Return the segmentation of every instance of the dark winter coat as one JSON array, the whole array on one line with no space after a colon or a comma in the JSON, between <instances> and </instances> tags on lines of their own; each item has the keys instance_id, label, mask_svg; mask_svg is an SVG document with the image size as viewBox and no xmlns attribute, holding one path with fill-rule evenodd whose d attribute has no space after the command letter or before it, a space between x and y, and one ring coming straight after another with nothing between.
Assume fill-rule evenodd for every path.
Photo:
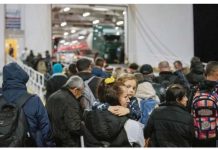
<instances>
[{"instance_id":1,"label":"dark winter coat","mask_svg":"<svg viewBox=\"0 0 218 150\"><path fill-rule=\"evenodd\" d=\"M69 90L62 88L50 96L47 102L46 106L52 126L54 135L55 141L58 147L80 147L81 124L82 116L82 110L80 106L79 102Z\"/></svg>"},{"instance_id":2,"label":"dark winter coat","mask_svg":"<svg viewBox=\"0 0 218 150\"><path fill-rule=\"evenodd\" d=\"M85 123L88 130L94 137L99 142L107 144L107 146L112 147L130 147L130 143L128 141L126 133L124 127L125 122L129 119L125 116L123 117L116 116L109 112L110 111L92 110L94 111L89 111L85 116ZM90 138L88 139L84 138L86 139L85 143L87 144L85 145L90 145L94 146L94 141ZM88 133L85 133L85 138L87 134Z\"/></svg>"},{"instance_id":3,"label":"dark winter coat","mask_svg":"<svg viewBox=\"0 0 218 150\"><path fill-rule=\"evenodd\" d=\"M155 82L156 82L162 85L166 88L170 85L172 84L176 84L177 83L183 85L183 83L179 78L178 76L169 71L163 71L165 72L160 72L158 77L155 78Z\"/></svg>"},{"instance_id":4,"label":"dark winter coat","mask_svg":"<svg viewBox=\"0 0 218 150\"><path fill-rule=\"evenodd\" d=\"M92 74L98 77L106 78L110 76L100 68L96 67L95 66L92 70Z\"/></svg>"},{"instance_id":5,"label":"dark winter coat","mask_svg":"<svg viewBox=\"0 0 218 150\"><path fill-rule=\"evenodd\" d=\"M52 136L50 123L48 117L47 112L40 98L36 95L32 97L24 104L23 109L28 125L28 129L37 146L41 147L50 146L48 147L54 146L54 143L51 136L51 134ZM27 92L26 85L27 81L29 80L29 76L27 74L18 64L14 63L10 63L3 68L3 96L5 100L9 102L13 102L19 99L20 96Z\"/></svg>"},{"instance_id":6,"label":"dark winter coat","mask_svg":"<svg viewBox=\"0 0 218 150\"><path fill-rule=\"evenodd\" d=\"M152 142L151 146L154 147L190 147L192 146L192 142L194 138L194 132L193 119L191 115L186 111L184 107L181 106L176 103L165 103L165 105L163 105L155 109L154 110L151 114L146 127L144 130L144 134L145 138L146 139L150 137Z\"/></svg>"},{"instance_id":7,"label":"dark winter coat","mask_svg":"<svg viewBox=\"0 0 218 150\"><path fill-rule=\"evenodd\" d=\"M194 86L198 84L205 79L204 74L204 65L201 63L195 63L197 64L192 64L191 68L189 69L191 70L186 76L187 79L192 86Z\"/></svg>"}]
</instances>

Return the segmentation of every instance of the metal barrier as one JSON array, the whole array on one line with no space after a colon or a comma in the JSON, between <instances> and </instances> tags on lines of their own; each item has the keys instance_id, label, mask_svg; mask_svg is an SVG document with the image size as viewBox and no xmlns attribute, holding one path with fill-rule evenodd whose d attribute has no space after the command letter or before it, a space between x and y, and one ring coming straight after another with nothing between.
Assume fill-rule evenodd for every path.
<instances>
[{"instance_id":1,"label":"metal barrier","mask_svg":"<svg viewBox=\"0 0 218 150\"><path fill-rule=\"evenodd\" d=\"M41 99L44 104L45 104L45 100L44 95L45 91L44 80L44 75L36 71L32 68L24 64L23 63L21 60L16 60L10 56L9 55L5 56L7 57L7 63L15 62L25 70L29 76L29 79L26 85L27 87L28 92L35 94L37 94Z\"/></svg>"}]
</instances>

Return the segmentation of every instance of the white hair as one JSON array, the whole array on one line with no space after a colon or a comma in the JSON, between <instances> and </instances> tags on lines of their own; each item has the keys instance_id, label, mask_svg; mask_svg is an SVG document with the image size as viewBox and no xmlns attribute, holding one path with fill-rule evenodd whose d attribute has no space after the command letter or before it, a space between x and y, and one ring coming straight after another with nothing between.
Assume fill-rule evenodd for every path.
<instances>
[{"instance_id":1,"label":"white hair","mask_svg":"<svg viewBox=\"0 0 218 150\"><path fill-rule=\"evenodd\" d=\"M84 82L82 78L76 75L72 75L74 76L71 76L68 80L65 85L65 87L70 88L75 88L82 89L84 86Z\"/></svg>"}]
</instances>

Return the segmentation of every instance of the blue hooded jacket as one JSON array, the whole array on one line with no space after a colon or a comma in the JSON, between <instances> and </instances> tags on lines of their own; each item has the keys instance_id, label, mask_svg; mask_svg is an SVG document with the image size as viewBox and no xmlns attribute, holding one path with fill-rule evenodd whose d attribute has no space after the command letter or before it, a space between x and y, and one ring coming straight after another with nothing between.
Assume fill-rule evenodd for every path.
<instances>
[{"instance_id":1,"label":"blue hooded jacket","mask_svg":"<svg viewBox=\"0 0 218 150\"><path fill-rule=\"evenodd\" d=\"M28 130L30 133L31 137L35 140L36 146L41 147L49 146L53 146L55 145L52 139L51 135L52 135L50 123L47 112L39 97L36 95L32 97L24 104L23 109L28 125ZM27 92L26 84L29 78L28 74L16 63L11 63L6 65L5 65L3 69L3 76L2 93L5 100L12 103L25 93Z\"/></svg>"}]
</instances>

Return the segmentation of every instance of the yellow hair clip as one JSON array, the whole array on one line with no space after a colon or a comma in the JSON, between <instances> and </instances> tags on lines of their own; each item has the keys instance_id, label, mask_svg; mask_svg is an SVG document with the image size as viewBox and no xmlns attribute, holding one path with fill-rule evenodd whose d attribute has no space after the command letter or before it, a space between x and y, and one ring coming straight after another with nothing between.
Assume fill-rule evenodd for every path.
<instances>
[{"instance_id":1,"label":"yellow hair clip","mask_svg":"<svg viewBox=\"0 0 218 150\"><path fill-rule=\"evenodd\" d=\"M115 82L115 79L112 75L110 78L106 78L104 82L106 83L104 84L109 84Z\"/></svg>"}]
</instances>

